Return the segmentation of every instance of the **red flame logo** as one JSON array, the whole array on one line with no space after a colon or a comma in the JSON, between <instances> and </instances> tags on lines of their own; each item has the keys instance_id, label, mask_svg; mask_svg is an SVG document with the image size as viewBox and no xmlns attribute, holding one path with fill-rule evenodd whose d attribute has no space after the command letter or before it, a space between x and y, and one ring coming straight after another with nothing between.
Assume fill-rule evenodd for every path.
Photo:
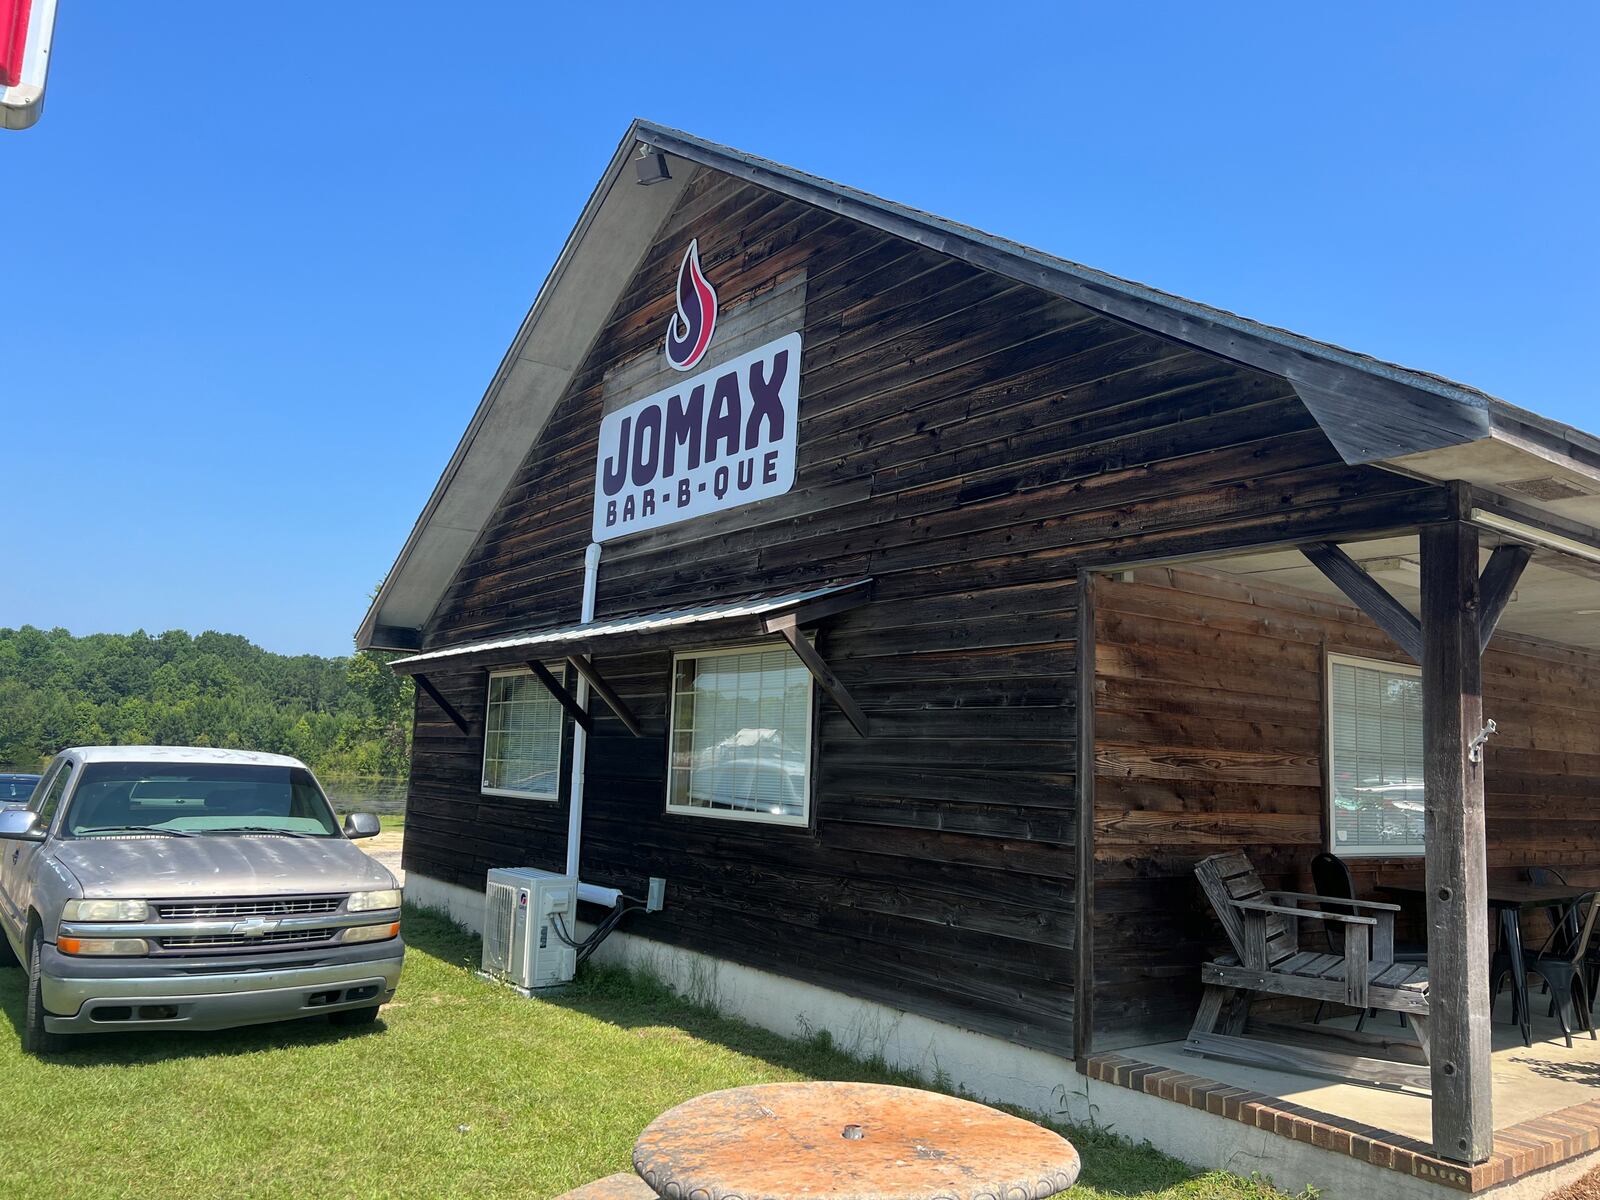
<instances>
[{"instance_id":1,"label":"red flame logo","mask_svg":"<svg viewBox=\"0 0 1600 1200\"><path fill-rule=\"evenodd\" d=\"M710 345L717 318L718 302L716 292L704 275L699 260L697 239L692 239L679 266L676 294L676 314L670 319L664 343L666 358L671 366L680 371L690 370L703 358Z\"/></svg>"}]
</instances>

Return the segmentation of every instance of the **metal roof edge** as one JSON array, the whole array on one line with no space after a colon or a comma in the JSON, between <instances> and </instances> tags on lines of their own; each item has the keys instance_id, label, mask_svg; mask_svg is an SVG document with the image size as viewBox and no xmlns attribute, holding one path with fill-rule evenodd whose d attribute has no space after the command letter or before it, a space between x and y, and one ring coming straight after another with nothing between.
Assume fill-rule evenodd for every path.
<instances>
[{"instance_id":1,"label":"metal roof edge","mask_svg":"<svg viewBox=\"0 0 1600 1200\"><path fill-rule=\"evenodd\" d=\"M1517 406L1497 398L1491 405L1490 416L1494 435L1515 442L1556 462L1592 475L1600 476L1600 437L1571 425Z\"/></svg>"},{"instance_id":2,"label":"metal roof edge","mask_svg":"<svg viewBox=\"0 0 1600 1200\"><path fill-rule=\"evenodd\" d=\"M442 662L485 653L515 650L566 641L603 638L634 633L649 633L747 616L762 616L780 611L816 605L818 601L849 596L853 604L867 601L874 581L870 576L853 579L817 584L807 588L759 592L727 600L668 609L633 612L612 615L588 621L569 622L471 640L412 653L392 661L389 666L399 673L416 673L417 664Z\"/></svg>"}]
</instances>

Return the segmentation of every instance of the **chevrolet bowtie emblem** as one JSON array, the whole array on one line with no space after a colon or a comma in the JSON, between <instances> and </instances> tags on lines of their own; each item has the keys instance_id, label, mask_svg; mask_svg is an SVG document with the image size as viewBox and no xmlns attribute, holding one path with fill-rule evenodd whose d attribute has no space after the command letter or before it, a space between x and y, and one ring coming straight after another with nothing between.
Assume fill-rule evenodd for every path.
<instances>
[{"instance_id":1,"label":"chevrolet bowtie emblem","mask_svg":"<svg viewBox=\"0 0 1600 1200\"><path fill-rule=\"evenodd\" d=\"M232 928L231 933L249 938L260 937L277 928L279 923L274 920L268 920L261 918L252 918L247 920L235 923Z\"/></svg>"}]
</instances>

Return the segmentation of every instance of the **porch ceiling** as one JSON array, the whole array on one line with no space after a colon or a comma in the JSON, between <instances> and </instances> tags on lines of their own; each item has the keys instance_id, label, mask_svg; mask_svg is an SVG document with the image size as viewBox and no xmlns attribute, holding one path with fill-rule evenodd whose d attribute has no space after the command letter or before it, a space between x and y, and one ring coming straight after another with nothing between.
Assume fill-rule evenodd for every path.
<instances>
[{"instance_id":1,"label":"porch ceiling","mask_svg":"<svg viewBox=\"0 0 1600 1200\"><path fill-rule=\"evenodd\" d=\"M1592 650L1600 650L1600 566L1552 550L1536 549L1499 624L1499 631ZM1205 560L1205 570L1282 587L1346 604L1350 601L1296 548L1288 548ZM1414 614L1420 611L1419 539L1415 534L1342 544L1344 550ZM1482 532L1481 562L1485 564L1492 549L1503 539L1488 530Z\"/></svg>"}]
</instances>

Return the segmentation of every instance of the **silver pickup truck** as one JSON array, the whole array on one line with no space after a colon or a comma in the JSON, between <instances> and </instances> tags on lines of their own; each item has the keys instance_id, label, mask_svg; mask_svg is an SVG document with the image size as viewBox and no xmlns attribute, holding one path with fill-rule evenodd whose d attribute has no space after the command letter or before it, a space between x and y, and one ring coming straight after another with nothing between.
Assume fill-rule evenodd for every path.
<instances>
[{"instance_id":1,"label":"silver pickup truck","mask_svg":"<svg viewBox=\"0 0 1600 1200\"><path fill-rule=\"evenodd\" d=\"M351 843L379 832L376 816L352 813L341 827L321 788L303 763L285 756L226 750L161 747L85 747L58 754L25 806L0 810L0 959L28 970L24 1047L38 1054L62 1050L68 1034L150 1029L213 1029L323 1014L340 1023L367 1023L396 991L405 950L399 932L401 892L389 871Z\"/></svg>"}]
</instances>

